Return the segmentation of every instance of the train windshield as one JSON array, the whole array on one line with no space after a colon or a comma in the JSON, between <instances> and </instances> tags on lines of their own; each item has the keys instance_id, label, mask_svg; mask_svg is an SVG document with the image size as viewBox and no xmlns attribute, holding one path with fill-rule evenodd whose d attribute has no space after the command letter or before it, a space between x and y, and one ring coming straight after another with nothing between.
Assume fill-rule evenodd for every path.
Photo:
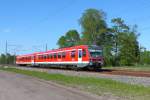
<instances>
[{"instance_id":1,"label":"train windshield","mask_svg":"<svg viewBox=\"0 0 150 100\"><path fill-rule=\"evenodd\" d=\"M102 51L100 50L92 50L91 52L90 50L90 55L93 57L98 57L102 56Z\"/></svg>"},{"instance_id":2,"label":"train windshield","mask_svg":"<svg viewBox=\"0 0 150 100\"><path fill-rule=\"evenodd\" d=\"M91 46L90 45L89 50L91 57L98 57L102 56L102 48L101 48L97 46Z\"/></svg>"}]
</instances>

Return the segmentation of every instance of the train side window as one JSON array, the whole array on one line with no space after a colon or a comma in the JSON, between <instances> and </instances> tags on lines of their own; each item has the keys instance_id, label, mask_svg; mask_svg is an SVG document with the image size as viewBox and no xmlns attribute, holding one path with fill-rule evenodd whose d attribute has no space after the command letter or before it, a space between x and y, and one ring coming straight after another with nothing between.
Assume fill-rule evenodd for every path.
<instances>
[{"instance_id":1,"label":"train side window","mask_svg":"<svg viewBox=\"0 0 150 100\"><path fill-rule=\"evenodd\" d=\"M29 57L29 60L31 60L31 57Z\"/></svg>"},{"instance_id":2,"label":"train side window","mask_svg":"<svg viewBox=\"0 0 150 100\"><path fill-rule=\"evenodd\" d=\"M41 58L41 56L39 54L38 57L39 61Z\"/></svg>"},{"instance_id":3,"label":"train side window","mask_svg":"<svg viewBox=\"0 0 150 100\"><path fill-rule=\"evenodd\" d=\"M46 55L43 55L43 59L46 59Z\"/></svg>"},{"instance_id":4,"label":"train side window","mask_svg":"<svg viewBox=\"0 0 150 100\"><path fill-rule=\"evenodd\" d=\"M66 57L66 53L64 52L62 52L62 58L65 58Z\"/></svg>"},{"instance_id":5,"label":"train side window","mask_svg":"<svg viewBox=\"0 0 150 100\"><path fill-rule=\"evenodd\" d=\"M41 55L41 59L43 60L44 59L44 55Z\"/></svg>"},{"instance_id":6,"label":"train side window","mask_svg":"<svg viewBox=\"0 0 150 100\"><path fill-rule=\"evenodd\" d=\"M47 55L44 55L44 59L47 59Z\"/></svg>"},{"instance_id":7,"label":"train side window","mask_svg":"<svg viewBox=\"0 0 150 100\"><path fill-rule=\"evenodd\" d=\"M61 53L58 53L58 58L61 58Z\"/></svg>"},{"instance_id":8,"label":"train side window","mask_svg":"<svg viewBox=\"0 0 150 100\"><path fill-rule=\"evenodd\" d=\"M49 58L52 59L53 57L53 55L51 54L49 54Z\"/></svg>"},{"instance_id":9,"label":"train side window","mask_svg":"<svg viewBox=\"0 0 150 100\"><path fill-rule=\"evenodd\" d=\"M47 53L46 58L49 59L49 55Z\"/></svg>"},{"instance_id":10,"label":"train side window","mask_svg":"<svg viewBox=\"0 0 150 100\"><path fill-rule=\"evenodd\" d=\"M54 57L56 60L57 56L57 53L54 53Z\"/></svg>"},{"instance_id":11,"label":"train side window","mask_svg":"<svg viewBox=\"0 0 150 100\"><path fill-rule=\"evenodd\" d=\"M87 50L83 49L83 57L86 57L86 51Z\"/></svg>"},{"instance_id":12,"label":"train side window","mask_svg":"<svg viewBox=\"0 0 150 100\"><path fill-rule=\"evenodd\" d=\"M71 57L74 58L75 58L75 51L71 51Z\"/></svg>"},{"instance_id":13,"label":"train side window","mask_svg":"<svg viewBox=\"0 0 150 100\"><path fill-rule=\"evenodd\" d=\"M53 54L51 54L51 59L53 59Z\"/></svg>"}]
</instances>

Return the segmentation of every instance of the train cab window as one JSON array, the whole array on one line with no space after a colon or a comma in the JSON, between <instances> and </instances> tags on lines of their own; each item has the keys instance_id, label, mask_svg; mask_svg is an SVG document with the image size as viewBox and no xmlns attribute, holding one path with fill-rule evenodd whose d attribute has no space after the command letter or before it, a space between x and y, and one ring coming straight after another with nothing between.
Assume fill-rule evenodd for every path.
<instances>
[{"instance_id":1,"label":"train cab window","mask_svg":"<svg viewBox=\"0 0 150 100\"><path fill-rule=\"evenodd\" d=\"M65 58L66 57L66 53L64 52L62 52L62 58Z\"/></svg>"},{"instance_id":2,"label":"train cab window","mask_svg":"<svg viewBox=\"0 0 150 100\"><path fill-rule=\"evenodd\" d=\"M58 58L61 58L61 53L58 53Z\"/></svg>"},{"instance_id":3,"label":"train cab window","mask_svg":"<svg viewBox=\"0 0 150 100\"><path fill-rule=\"evenodd\" d=\"M54 53L54 57L56 60L57 56L57 53Z\"/></svg>"},{"instance_id":4,"label":"train cab window","mask_svg":"<svg viewBox=\"0 0 150 100\"><path fill-rule=\"evenodd\" d=\"M75 58L75 51L71 51L71 57L74 58Z\"/></svg>"},{"instance_id":5,"label":"train cab window","mask_svg":"<svg viewBox=\"0 0 150 100\"><path fill-rule=\"evenodd\" d=\"M86 51L87 50L83 49L83 57L86 57Z\"/></svg>"}]
</instances>

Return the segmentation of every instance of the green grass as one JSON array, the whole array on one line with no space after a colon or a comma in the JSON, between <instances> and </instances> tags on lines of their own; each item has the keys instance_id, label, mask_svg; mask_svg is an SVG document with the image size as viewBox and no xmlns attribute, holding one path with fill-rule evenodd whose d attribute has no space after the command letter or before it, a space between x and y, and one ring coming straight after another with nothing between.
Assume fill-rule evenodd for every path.
<instances>
[{"instance_id":1,"label":"green grass","mask_svg":"<svg viewBox=\"0 0 150 100\"><path fill-rule=\"evenodd\" d=\"M117 97L125 98L129 100L149 100L150 96L150 87L146 87L138 85L132 85L115 81L108 79L104 79L89 77L70 76L59 74L51 74L44 72L33 71L17 69L15 68L2 68L1 66L0 70L9 71L21 74L27 75L38 78L46 80L51 81L64 85L81 89L82 90L86 91L99 95L110 95L110 94L114 96L119 96Z\"/></svg>"},{"instance_id":2,"label":"green grass","mask_svg":"<svg viewBox=\"0 0 150 100\"><path fill-rule=\"evenodd\" d=\"M114 67L110 66L104 67L104 69L120 69L125 70L123 69L134 71L150 71L150 65L138 65L134 66L118 66Z\"/></svg>"}]
</instances>

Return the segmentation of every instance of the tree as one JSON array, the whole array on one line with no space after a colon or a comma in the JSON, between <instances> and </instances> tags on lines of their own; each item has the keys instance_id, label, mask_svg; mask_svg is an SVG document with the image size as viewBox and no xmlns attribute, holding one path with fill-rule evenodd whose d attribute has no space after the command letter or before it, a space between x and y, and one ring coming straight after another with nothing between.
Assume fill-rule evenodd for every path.
<instances>
[{"instance_id":1,"label":"tree","mask_svg":"<svg viewBox=\"0 0 150 100\"><path fill-rule=\"evenodd\" d=\"M67 47L66 37L65 36L61 36L58 41L57 44L58 44L60 48Z\"/></svg>"},{"instance_id":2,"label":"tree","mask_svg":"<svg viewBox=\"0 0 150 100\"><path fill-rule=\"evenodd\" d=\"M119 63L119 53L118 55L119 51L119 47L121 46L120 42L122 34L123 33L124 33L129 30L129 27L128 26L124 24L124 20L123 20L120 18L115 18L110 21L114 24L113 25L111 31L113 35L113 44L114 58L114 65L118 65Z\"/></svg>"},{"instance_id":3,"label":"tree","mask_svg":"<svg viewBox=\"0 0 150 100\"><path fill-rule=\"evenodd\" d=\"M121 44L122 47L120 49L120 64L123 65L132 65L137 62L137 60L139 56L137 49L138 46L137 37L135 33L130 32L122 35L125 35L121 37L123 38L120 39L122 39Z\"/></svg>"},{"instance_id":4,"label":"tree","mask_svg":"<svg viewBox=\"0 0 150 100\"><path fill-rule=\"evenodd\" d=\"M83 41L87 43L85 44L97 44L97 42L101 41L101 38L100 38L102 34L102 33L106 33L107 31L107 26L105 20L105 13L101 10L91 9L87 9L83 14L79 21L82 28L82 38L86 41Z\"/></svg>"},{"instance_id":5,"label":"tree","mask_svg":"<svg viewBox=\"0 0 150 100\"><path fill-rule=\"evenodd\" d=\"M6 64L6 56L3 54L1 54L0 59L0 64Z\"/></svg>"},{"instance_id":6,"label":"tree","mask_svg":"<svg viewBox=\"0 0 150 100\"><path fill-rule=\"evenodd\" d=\"M111 20L114 25L112 27L112 31L114 39L114 46L115 58L114 62L115 60L115 65L121 64L122 65L131 65L137 62L139 57L139 45L137 40L138 36L136 31L136 27L130 28L132 27L127 26L121 18L115 18Z\"/></svg>"},{"instance_id":7,"label":"tree","mask_svg":"<svg viewBox=\"0 0 150 100\"><path fill-rule=\"evenodd\" d=\"M15 55L7 54L8 55L4 54L1 54L0 59L0 64L14 64L15 60Z\"/></svg>"},{"instance_id":8,"label":"tree","mask_svg":"<svg viewBox=\"0 0 150 100\"><path fill-rule=\"evenodd\" d=\"M70 30L64 35L66 36L61 36L58 41L57 44L58 44L60 48L72 46L76 45L80 40L80 36L78 32L75 30Z\"/></svg>"},{"instance_id":9,"label":"tree","mask_svg":"<svg viewBox=\"0 0 150 100\"><path fill-rule=\"evenodd\" d=\"M111 20L112 24L112 27L108 28L105 20L106 18L106 14L102 10L92 9L93 8L85 10L85 11L82 15L79 21L82 31L81 35L82 33L81 39L79 33L75 30L69 30L65 35L60 37L57 43L59 46L60 47L65 47L77 45L81 44L92 45L97 45L102 47L103 49L103 53L106 66L107 65L132 65L139 62L141 55L140 57L140 52L138 40L137 27L136 25L132 27L126 24L125 23L123 19L119 18L114 18Z\"/></svg>"},{"instance_id":10,"label":"tree","mask_svg":"<svg viewBox=\"0 0 150 100\"><path fill-rule=\"evenodd\" d=\"M91 9L87 9L83 14L79 21L80 21L80 24L82 28L82 34L81 43L89 45L98 45L102 47L103 49L103 53L105 61L105 64L108 65L112 65L112 58L113 58L111 53L112 47L112 35L110 31L111 30L107 28L107 25L105 21L106 14L101 10Z\"/></svg>"},{"instance_id":11,"label":"tree","mask_svg":"<svg viewBox=\"0 0 150 100\"><path fill-rule=\"evenodd\" d=\"M80 39L79 33L75 30L69 30L66 34L65 38L66 37L67 46L73 46L77 44L77 43Z\"/></svg>"},{"instance_id":12,"label":"tree","mask_svg":"<svg viewBox=\"0 0 150 100\"><path fill-rule=\"evenodd\" d=\"M145 51L141 51L140 56L140 64L144 64L145 65L150 64L150 51L144 50Z\"/></svg>"}]
</instances>

